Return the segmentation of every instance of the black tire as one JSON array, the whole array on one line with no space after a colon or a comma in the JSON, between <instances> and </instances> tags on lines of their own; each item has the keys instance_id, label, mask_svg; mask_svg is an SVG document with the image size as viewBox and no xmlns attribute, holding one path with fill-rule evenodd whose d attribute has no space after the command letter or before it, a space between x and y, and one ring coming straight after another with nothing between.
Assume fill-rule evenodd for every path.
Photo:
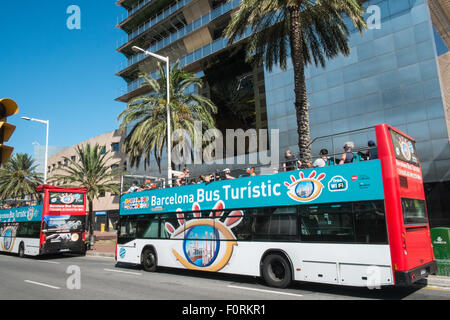
<instances>
[{"instance_id":1,"label":"black tire","mask_svg":"<svg viewBox=\"0 0 450 320\"><path fill-rule=\"evenodd\" d=\"M20 243L18 251L18 255L20 258L24 258L25 256L25 247L23 242L21 243Z\"/></svg>"},{"instance_id":2,"label":"black tire","mask_svg":"<svg viewBox=\"0 0 450 320\"><path fill-rule=\"evenodd\" d=\"M151 248L145 248L142 253L141 258L142 265L144 270L148 272L155 272L157 267L157 264L156 255L153 249Z\"/></svg>"},{"instance_id":3,"label":"black tire","mask_svg":"<svg viewBox=\"0 0 450 320\"><path fill-rule=\"evenodd\" d=\"M286 258L282 255L278 254L270 254L265 257L262 263L262 275L265 281L269 286L279 288L286 288L291 282L292 278L292 274L290 264Z\"/></svg>"}]
</instances>

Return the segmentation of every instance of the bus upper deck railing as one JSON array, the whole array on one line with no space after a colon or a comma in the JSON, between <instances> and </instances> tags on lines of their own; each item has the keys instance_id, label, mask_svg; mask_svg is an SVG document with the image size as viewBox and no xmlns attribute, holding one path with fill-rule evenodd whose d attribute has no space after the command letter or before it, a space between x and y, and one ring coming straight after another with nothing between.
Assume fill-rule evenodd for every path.
<instances>
[{"instance_id":1,"label":"bus upper deck railing","mask_svg":"<svg viewBox=\"0 0 450 320\"><path fill-rule=\"evenodd\" d=\"M324 166L339 165L345 151L343 146L350 145L353 156L351 163L377 159L377 144L375 131L375 127L369 127L361 129L348 131L336 134L323 136L314 138L309 145L313 156L311 163L300 163L299 157L293 157L270 166L264 165L241 166L230 169L224 166L224 168L203 174L199 174L192 176L189 174L185 176L183 173L177 177L172 178L171 183L167 183L167 179L147 176L131 175L122 176L121 185L121 193L137 192L192 184L207 183L215 181L233 179L258 175L268 174L301 169L314 168L315 161L322 158L321 151L326 150L326 162Z\"/></svg>"}]
</instances>

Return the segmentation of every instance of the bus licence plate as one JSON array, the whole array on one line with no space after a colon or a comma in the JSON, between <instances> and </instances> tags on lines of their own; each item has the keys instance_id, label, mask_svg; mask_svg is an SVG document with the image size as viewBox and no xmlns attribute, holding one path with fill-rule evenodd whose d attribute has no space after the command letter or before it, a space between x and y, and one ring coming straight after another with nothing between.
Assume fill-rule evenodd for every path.
<instances>
[{"instance_id":1,"label":"bus licence plate","mask_svg":"<svg viewBox=\"0 0 450 320\"><path fill-rule=\"evenodd\" d=\"M420 275L425 275L426 273L426 269L422 269L420 273L422 274Z\"/></svg>"}]
</instances>

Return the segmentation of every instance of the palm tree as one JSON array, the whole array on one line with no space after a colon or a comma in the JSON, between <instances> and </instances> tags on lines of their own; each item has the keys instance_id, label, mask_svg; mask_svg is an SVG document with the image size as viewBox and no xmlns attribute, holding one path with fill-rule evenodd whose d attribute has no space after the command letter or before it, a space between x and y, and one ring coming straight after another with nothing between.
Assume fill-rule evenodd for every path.
<instances>
[{"instance_id":1,"label":"palm tree","mask_svg":"<svg viewBox=\"0 0 450 320\"><path fill-rule=\"evenodd\" d=\"M118 170L111 169L111 167L120 163L110 163L111 157L108 152L103 152L103 148L96 143L93 147L90 143L83 146L78 146L76 150L78 161L75 161L70 158L64 157L64 161L68 161L68 165L60 169L63 173L55 175L48 180L54 182L62 182L67 187L83 187L87 188L88 209L89 214L88 219L90 239L90 243L93 244L93 226L94 222L93 211L93 203L94 199L99 197L100 194L107 192L114 194L120 194L120 186L118 179L121 174Z\"/></svg>"},{"instance_id":2,"label":"palm tree","mask_svg":"<svg viewBox=\"0 0 450 320\"><path fill-rule=\"evenodd\" d=\"M231 43L240 38L249 27L252 31L247 47L247 60L259 64L264 62L270 72L274 64L279 64L282 69L286 70L288 54L290 54L293 66L294 76L295 107L299 140L298 144L302 163L305 164L311 161L309 118L309 106L306 92L305 67L310 64L325 66L326 59L333 58L340 54L349 55L350 51L348 43L349 27L346 23L345 17L349 18L351 22L360 33L367 27L363 18L364 12L360 0L323 0L319 1L303 0L243 0L239 9L233 16L224 33Z\"/></svg>"},{"instance_id":3,"label":"palm tree","mask_svg":"<svg viewBox=\"0 0 450 320\"><path fill-rule=\"evenodd\" d=\"M7 162L0 170L0 199L7 199L22 200L28 197L35 199L37 198L36 187L43 183L42 173L36 172L36 165L34 165L34 160L27 154L18 153Z\"/></svg>"},{"instance_id":4,"label":"palm tree","mask_svg":"<svg viewBox=\"0 0 450 320\"><path fill-rule=\"evenodd\" d=\"M166 100L167 95L166 74L162 66L159 64L160 81L144 74L139 75L145 80L142 86L148 86L153 92L149 95L144 95L136 97L129 102L126 109L119 115L118 119L121 123L121 130L132 124L132 129L125 139L123 149L129 157L130 166L139 166L142 156L144 156L144 163L145 169L150 163L151 152L153 153L160 172L161 172L161 161L163 149L167 142L167 109ZM169 77L170 95L170 101L169 105L171 121L171 132L180 129L186 130L190 136L191 142L195 143L196 136L194 122L202 121L202 127L206 130L215 127L214 120L212 114L217 113L217 108L211 100L201 95L186 92L190 87L195 86L201 88L203 82L193 74L177 67L180 62L176 62L170 69Z\"/></svg>"}]
</instances>

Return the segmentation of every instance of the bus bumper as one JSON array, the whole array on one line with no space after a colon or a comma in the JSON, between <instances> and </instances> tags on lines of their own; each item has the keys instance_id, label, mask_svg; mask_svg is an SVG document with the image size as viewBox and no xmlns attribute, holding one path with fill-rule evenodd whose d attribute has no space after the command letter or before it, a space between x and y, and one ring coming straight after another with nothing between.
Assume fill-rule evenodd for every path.
<instances>
[{"instance_id":1,"label":"bus bumper","mask_svg":"<svg viewBox=\"0 0 450 320\"><path fill-rule=\"evenodd\" d=\"M403 286L408 286L422 279L425 279L428 275L436 273L437 269L437 264L435 260L431 261L431 262L408 271L395 271L395 281L396 285Z\"/></svg>"}]
</instances>

